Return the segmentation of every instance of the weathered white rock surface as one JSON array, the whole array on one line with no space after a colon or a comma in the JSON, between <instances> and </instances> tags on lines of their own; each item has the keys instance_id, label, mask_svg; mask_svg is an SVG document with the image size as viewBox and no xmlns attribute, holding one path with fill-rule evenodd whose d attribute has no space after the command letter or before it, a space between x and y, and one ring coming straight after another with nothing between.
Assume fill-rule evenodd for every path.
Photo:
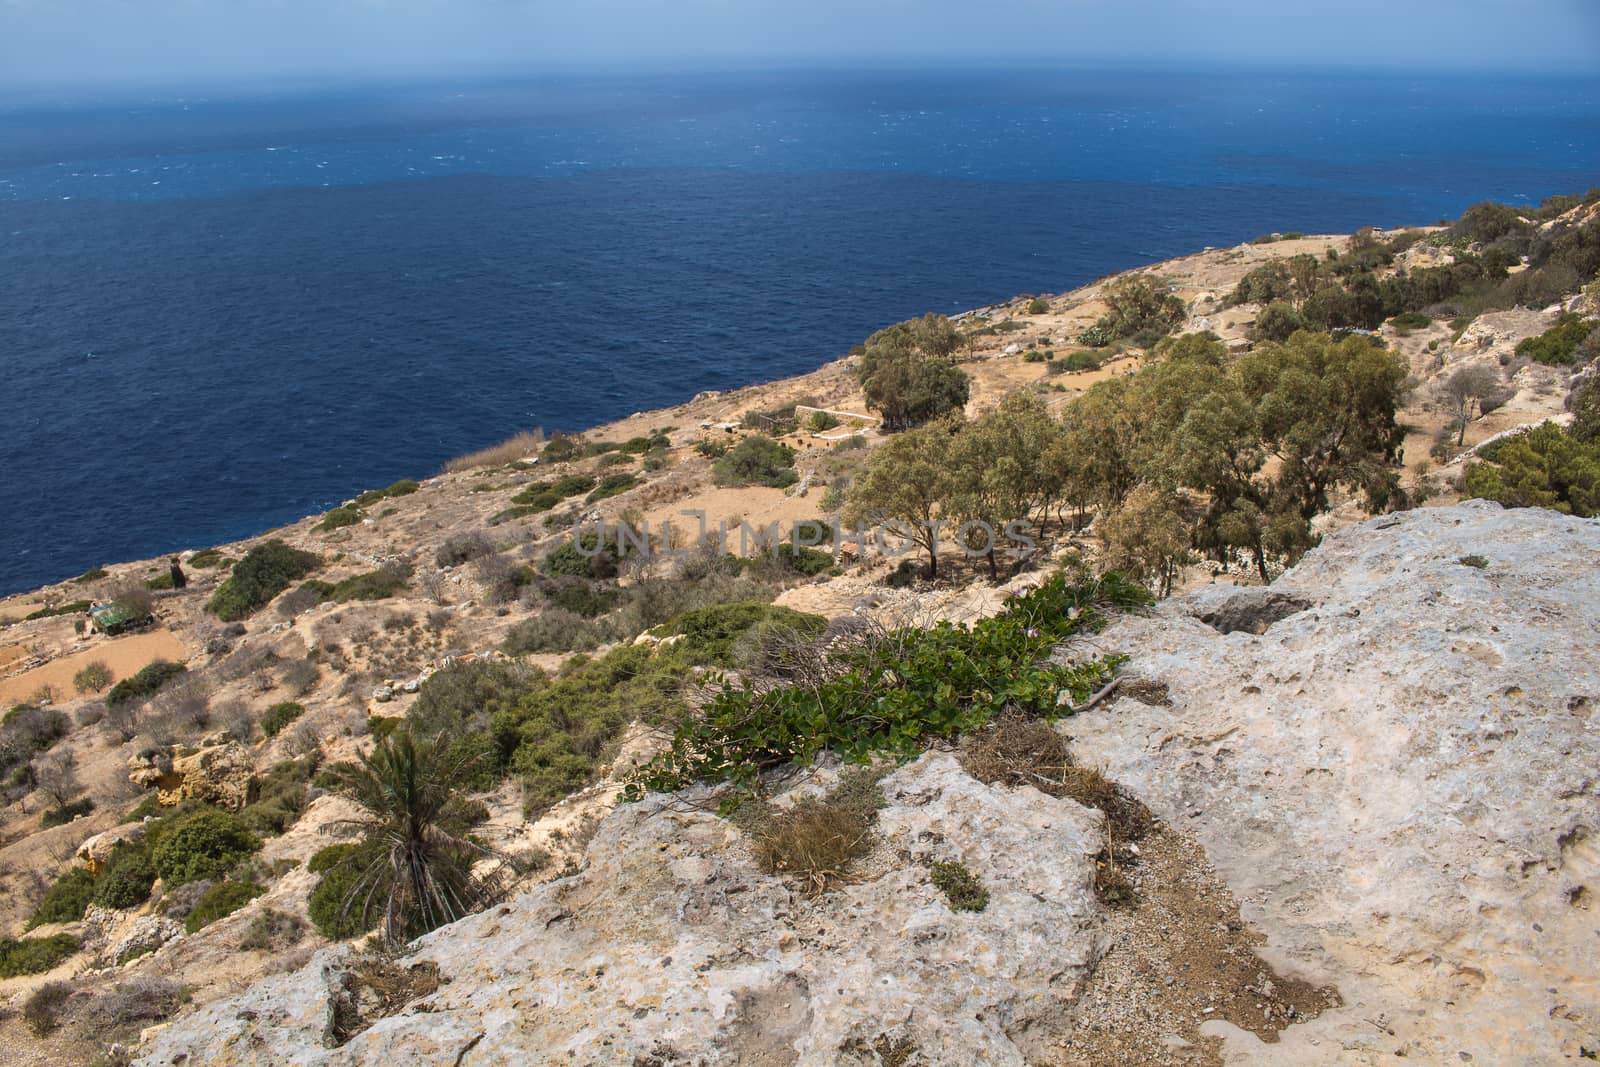
<instances>
[{"instance_id":1,"label":"weathered white rock surface","mask_svg":"<svg viewBox=\"0 0 1600 1067\"><path fill-rule=\"evenodd\" d=\"M1102 764L1164 818L1194 834L1240 898L1242 916L1270 938L1264 956L1280 969L1338 986L1346 1006L1289 1029L1270 1047L1234 1030L1227 1052L1235 1062L1406 1062L1549 1063L1600 1051L1600 835L1600 523L1476 502L1382 518L1334 533L1268 590L1220 589L1167 602L1149 617L1122 620L1092 642L1133 655L1133 672L1169 685L1173 707L1152 707L1126 699L1070 722L1079 761Z\"/></svg>"},{"instance_id":2,"label":"weathered white rock surface","mask_svg":"<svg viewBox=\"0 0 1600 1067\"><path fill-rule=\"evenodd\" d=\"M1067 800L977 783L948 755L930 755L887 777L879 831L887 847L921 859L961 859L986 882L992 897L983 913L951 912L921 863L900 859L812 902L756 868L730 822L660 797L620 807L602 823L583 873L538 887L513 902L434 933L407 962L436 961L443 985L406 1012L380 1021L341 1047L330 1047L331 989L341 981L348 949L324 951L302 970L262 982L237 998L210 1004L156 1035L143 1050L140 1064L611 1064L648 1063L831 1064L861 1062L848 1046L884 1035L911 1039L931 1063L1020 1064L1057 1033L1099 949L1091 857L1101 847L1100 816Z\"/></svg>"}]
</instances>

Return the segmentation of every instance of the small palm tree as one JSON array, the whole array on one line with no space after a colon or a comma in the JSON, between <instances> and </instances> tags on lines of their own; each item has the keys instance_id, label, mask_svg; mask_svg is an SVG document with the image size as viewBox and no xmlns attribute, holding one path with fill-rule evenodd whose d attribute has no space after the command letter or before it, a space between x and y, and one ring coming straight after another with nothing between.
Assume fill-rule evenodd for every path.
<instances>
[{"instance_id":1,"label":"small palm tree","mask_svg":"<svg viewBox=\"0 0 1600 1067\"><path fill-rule=\"evenodd\" d=\"M442 736L417 738L403 728L384 739L358 763L332 767L340 791L365 809L365 817L333 824L329 830L359 830L364 842L348 860L360 866L341 905L347 913L359 907L363 927L370 927L381 909L384 939L394 947L489 905L500 894L503 868L499 854L467 838L460 818L453 817L451 801L472 776L480 755L463 753ZM479 860L496 861L489 874L474 873Z\"/></svg>"}]
</instances>

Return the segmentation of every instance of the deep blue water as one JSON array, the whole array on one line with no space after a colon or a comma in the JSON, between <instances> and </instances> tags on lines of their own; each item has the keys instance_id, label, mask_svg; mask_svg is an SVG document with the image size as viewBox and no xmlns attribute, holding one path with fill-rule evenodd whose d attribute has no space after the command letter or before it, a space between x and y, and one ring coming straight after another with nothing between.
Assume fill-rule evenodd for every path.
<instances>
[{"instance_id":1,"label":"deep blue water","mask_svg":"<svg viewBox=\"0 0 1600 1067\"><path fill-rule=\"evenodd\" d=\"M0 593L70 576L100 563L237 538L327 507L363 488L436 471L446 459L532 426L573 430L695 394L801 372L837 356L876 327L926 310L953 311L1026 292L1063 290L1116 270L1281 229L1324 231L1435 221L1483 198L1531 201L1600 184L1600 81L1023 71L926 74L804 73L546 81L60 107L0 104Z\"/></svg>"}]
</instances>

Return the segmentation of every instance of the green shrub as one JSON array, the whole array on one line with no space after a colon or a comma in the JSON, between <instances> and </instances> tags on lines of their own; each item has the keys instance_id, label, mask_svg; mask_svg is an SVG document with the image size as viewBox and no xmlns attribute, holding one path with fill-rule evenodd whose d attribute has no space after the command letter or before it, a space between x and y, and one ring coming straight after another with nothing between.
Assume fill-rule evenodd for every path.
<instances>
[{"instance_id":1,"label":"green shrub","mask_svg":"<svg viewBox=\"0 0 1600 1067\"><path fill-rule=\"evenodd\" d=\"M384 499L409 495L416 492L420 489L420 483L410 479L402 479L381 490L367 490L358 495L355 499L356 507L367 507Z\"/></svg>"},{"instance_id":2,"label":"green shrub","mask_svg":"<svg viewBox=\"0 0 1600 1067\"><path fill-rule=\"evenodd\" d=\"M148 699L170 681L187 671L183 665L163 660L156 660L129 678L115 684L106 695L105 702L110 708L132 701Z\"/></svg>"},{"instance_id":3,"label":"green shrub","mask_svg":"<svg viewBox=\"0 0 1600 1067\"><path fill-rule=\"evenodd\" d=\"M827 628L825 618L766 603L743 601L712 606L688 611L657 628L660 636L679 635L683 638L681 650L697 664L730 667L738 665L733 652L745 637L761 630L784 628L804 638L816 638Z\"/></svg>"},{"instance_id":4,"label":"green shrub","mask_svg":"<svg viewBox=\"0 0 1600 1067\"><path fill-rule=\"evenodd\" d=\"M342 853L323 869L321 878L308 897L308 913L311 921L324 936L332 940L343 940L364 934L375 926L383 910L381 906L369 908L363 906L365 895L370 890L371 880L363 877L368 868L385 858L377 845L363 844L359 846L348 846L352 851Z\"/></svg>"},{"instance_id":5,"label":"green shrub","mask_svg":"<svg viewBox=\"0 0 1600 1067\"><path fill-rule=\"evenodd\" d=\"M1096 370L1102 365L1103 361L1096 353L1088 351L1077 351L1067 355L1063 361L1066 372L1078 372Z\"/></svg>"},{"instance_id":6,"label":"green shrub","mask_svg":"<svg viewBox=\"0 0 1600 1067\"><path fill-rule=\"evenodd\" d=\"M377 741L381 741L395 730L404 720L398 717L372 715L367 719L368 733Z\"/></svg>"},{"instance_id":7,"label":"green shrub","mask_svg":"<svg viewBox=\"0 0 1600 1067\"><path fill-rule=\"evenodd\" d=\"M315 527L318 531L327 532L355 525L361 522L364 516L362 511L356 505L345 505L329 510Z\"/></svg>"},{"instance_id":8,"label":"green shrub","mask_svg":"<svg viewBox=\"0 0 1600 1067\"><path fill-rule=\"evenodd\" d=\"M1048 314L1050 310L1050 306L1047 300L1041 297L1036 297L1031 300L1027 306L1026 313L1030 315L1037 316Z\"/></svg>"},{"instance_id":9,"label":"green shrub","mask_svg":"<svg viewBox=\"0 0 1600 1067\"><path fill-rule=\"evenodd\" d=\"M835 559L831 553L815 548L799 546L786 542L764 552L762 559L776 567L780 572L811 577L830 571L835 565Z\"/></svg>"},{"instance_id":10,"label":"green shrub","mask_svg":"<svg viewBox=\"0 0 1600 1067\"><path fill-rule=\"evenodd\" d=\"M92 605L90 601L85 600L66 603L55 607L42 608L24 616L23 621L33 621L60 616L86 613Z\"/></svg>"},{"instance_id":11,"label":"green shrub","mask_svg":"<svg viewBox=\"0 0 1600 1067\"><path fill-rule=\"evenodd\" d=\"M701 455L713 459L719 458L727 454L730 446L723 440L701 440L695 444L694 450Z\"/></svg>"},{"instance_id":12,"label":"green shrub","mask_svg":"<svg viewBox=\"0 0 1600 1067\"><path fill-rule=\"evenodd\" d=\"M96 567L73 579L74 582L80 584L87 584L107 578L109 573L104 567Z\"/></svg>"},{"instance_id":13,"label":"green shrub","mask_svg":"<svg viewBox=\"0 0 1600 1067\"><path fill-rule=\"evenodd\" d=\"M287 726L301 717L305 710L301 704L294 702L281 702L268 709L261 719L261 727L264 735L270 738L274 736Z\"/></svg>"},{"instance_id":14,"label":"green shrub","mask_svg":"<svg viewBox=\"0 0 1600 1067\"><path fill-rule=\"evenodd\" d=\"M1547 423L1496 441L1479 450L1480 460L1470 464L1463 475L1464 496L1493 500L1507 507L1541 507L1585 518L1600 514L1600 442L1586 443L1558 425Z\"/></svg>"},{"instance_id":15,"label":"green shrub","mask_svg":"<svg viewBox=\"0 0 1600 1067\"><path fill-rule=\"evenodd\" d=\"M1516 346L1516 354L1542 364L1556 366L1571 365L1576 362L1576 353L1580 344L1594 331L1600 328L1600 322L1569 313L1562 316L1557 325L1539 336L1525 339Z\"/></svg>"},{"instance_id":16,"label":"green shrub","mask_svg":"<svg viewBox=\"0 0 1600 1067\"><path fill-rule=\"evenodd\" d=\"M1058 693L1080 701L1121 659L1111 656L1074 667L1051 662L1053 648L1070 634L1100 621L1099 605L1138 606L1148 602L1148 592L1111 574L1100 582L1069 585L1060 574L1042 586L1010 601L1000 614L968 625L942 622L928 629L907 628L882 641L841 649L833 655L834 678L819 685L795 686L724 685L696 718L686 719L675 733L671 748L629 779L624 795L635 799L647 791L675 791L697 780L752 782L762 769L789 763L809 764L820 752L831 751L850 762L865 762L879 754L906 756L919 751L929 737L951 738L980 727L1005 710L1037 717L1059 715Z\"/></svg>"},{"instance_id":17,"label":"green shrub","mask_svg":"<svg viewBox=\"0 0 1600 1067\"><path fill-rule=\"evenodd\" d=\"M195 569L213 569L228 563L228 559L219 549L211 548L194 552L187 561L188 566Z\"/></svg>"},{"instance_id":18,"label":"green shrub","mask_svg":"<svg viewBox=\"0 0 1600 1067\"><path fill-rule=\"evenodd\" d=\"M0 937L0 978L9 978L44 973L54 968L77 951L79 944L77 939L64 933L47 937L16 939Z\"/></svg>"},{"instance_id":19,"label":"green shrub","mask_svg":"<svg viewBox=\"0 0 1600 1067\"><path fill-rule=\"evenodd\" d=\"M213 922L233 913L250 901L267 892L265 887L255 883L223 881L212 886L204 892L184 920L186 933L193 934Z\"/></svg>"},{"instance_id":20,"label":"green shrub","mask_svg":"<svg viewBox=\"0 0 1600 1067\"><path fill-rule=\"evenodd\" d=\"M753 435L743 439L726 455L713 464L712 472L714 484L721 486L736 486L759 485L781 488L794 484L799 478L794 468L794 451L769 437L762 435Z\"/></svg>"},{"instance_id":21,"label":"green shrub","mask_svg":"<svg viewBox=\"0 0 1600 1067\"><path fill-rule=\"evenodd\" d=\"M46 892L27 923L26 929L30 930L41 925L81 920L93 896L95 886L93 876L83 867L73 866L58 878Z\"/></svg>"},{"instance_id":22,"label":"green shrub","mask_svg":"<svg viewBox=\"0 0 1600 1067\"><path fill-rule=\"evenodd\" d=\"M638 477L630 473L617 473L606 476L600 480L596 487L586 498L586 503L593 503L619 495L631 489L639 483Z\"/></svg>"},{"instance_id":23,"label":"green shrub","mask_svg":"<svg viewBox=\"0 0 1600 1067\"><path fill-rule=\"evenodd\" d=\"M242 951L270 951L299 943L304 938L306 923L297 916L266 907L256 915L237 945Z\"/></svg>"},{"instance_id":24,"label":"green shrub","mask_svg":"<svg viewBox=\"0 0 1600 1067\"><path fill-rule=\"evenodd\" d=\"M41 828L49 828L67 824L80 816L89 814L94 808L94 804L92 800L86 797L76 801L46 811L42 817Z\"/></svg>"},{"instance_id":25,"label":"green shrub","mask_svg":"<svg viewBox=\"0 0 1600 1067\"><path fill-rule=\"evenodd\" d=\"M1041 349L1030 349L1023 353L1023 361L1026 363L1036 363L1045 362L1050 358L1045 350Z\"/></svg>"},{"instance_id":26,"label":"green shrub","mask_svg":"<svg viewBox=\"0 0 1600 1067\"><path fill-rule=\"evenodd\" d=\"M1419 311L1405 311L1390 318L1390 324L1398 330L1414 330L1427 328L1433 324L1433 318Z\"/></svg>"},{"instance_id":27,"label":"green shrub","mask_svg":"<svg viewBox=\"0 0 1600 1067\"><path fill-rule=\"evenodd\" d=\"M935 862L929 867L931 883L945 896L952 911L966 911L979 912L985 909L989 900L989 893L974 873L961 862Z\"/></svg>"},{"instance_id":28,"label":"green shrub","mask_svg":"<svg viewBox=\"0 0 1600 1067\"><path fill-rule=\"evenodd\" d=\"M106 869L95 882L93 903L105 908L117 910L126 910L138 907L148 900L156 879L156 872L143 843L118 846L108 861Z\"/></svg>"},{"instance_id":29,"label":"green shrub","mask_svg":"<svg viewBox=\"0 0 1600 1067\"><path fill-rule=\"evenodd\" d=\"M262 842L243 825L237 816L218 809L199 809L175 819L172 826L164 830L151 852L155 867L166 886L172 887L200 879L220 879L241 859L260 848Z\"/></svg>"},{"instance_id":30,"label":"green shrub","mask_svg":"<svg viewBox=\"0 0 1600 1067\"><path fill-rule=\"evenodd\" d=\"M326 872L342 862L356 852L360 846L354 843L341 843L324 847L313 854L307 862L306 866L307 872L320 874Z\"/></svg>"},{"instance_id":31,"label":"green shrub","mask_svg":"<svg viewBox=\"0 0 1600 1067\"><path fill-rule=\"evenodd\" d=\"M168 571L146 579L143 584L146 589L153 591L169 591L175 588L172 573Z\"/></svg>"},{"instance_id":32,"label":"green shrub","mask_svg":"<svg viewBox=\"0 0 1600 1067\"><path fill-rule=\"evenodd\" d=\"M293 582L306 576L317 567L319 560L314 554L293 549L282 541L273 539L255 547L235 566L229 578L218 587L210 602L210 610L225 622L244 618L269 602Z\"/></svg>"},{"instance_id":33,"label":"green shrub","mask_svg":"<svg viewBox=\"0 0 1600 1067\"><path fill-rule=\"evenodd\" d=\"M275 764L258 782L256 799L238 813L240 823L250 832L263 835L282 833L297 820L307 805L307 788L317 768L317 759L313 756Z\"/></svg>"},{"instance_id":34,"label":"green shrub","mask_svg":"<svg viewBox=\"0 0 1600 1067\"><path fill-rule=\"evenodd\" d=\"M393 568L383 568L349 577L334 584L328 598L337 603L380 600L395 596L406 588L407 575L400 570Z\"/></svg>"}]
</instances>

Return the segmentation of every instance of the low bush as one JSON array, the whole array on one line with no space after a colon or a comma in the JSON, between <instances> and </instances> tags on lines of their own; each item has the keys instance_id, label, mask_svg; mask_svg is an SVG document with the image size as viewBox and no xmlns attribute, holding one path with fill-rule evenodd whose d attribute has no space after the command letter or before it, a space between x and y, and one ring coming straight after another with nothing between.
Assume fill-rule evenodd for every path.
<instances>
[{"instance_id":1,"label":"low bush","mask_svg":"<svg viewBox=\"0 0 1600 1067\"><path fill-rule=\"evenodd\" d=\"M1427 328L1433 324L1433 318L1419 311L1407 311L1394 316L1388 321L1398 330L1414 330Z\"/></svg>"},{"instance_id":2,"label":"low bush","mask_svg":"<svg viewBox=\"0 0 1600 1067\"><path fill-rule=\"evenodd\" d=\"M76 584L86 584L105 579L109 573L104 567L96 567L73 579Z\"/></svg>"},{"instance_id":3,"label":"low bush","mask_svg":"<svg viewBox=\"0 0 1600 1067\"><path fill-rule=\"evenodd\" d=\"M793 484L799 479L794 467L794 451L769 437L761 435L752 435L742 440L724 456L715 462L712 469L713 480L716 485L736 487L754 485L783 488Z\"/></svg>"},{"instance_id":4,"label":"low bush","mask_svg":"<svg viewBox=\"0 0 1600 1067\"><path fill-rule=\"evenodd\" d=\"M30 930L42 925L81 920L94 895L95 885L93 876L84 867L72 866L49 887L28 921L25 928Z\"/></svg>"},{"instance_id":5,"label":"low bush","mask_svg":"<svg viewBox=\"0 0 1600 1067\"><path fill-rule=\"evenodd\" d=\"M1576 354L1580 344L1593 332L1600 329L1600 322L1570 313L1562 316L1557 325L1539 336L1525 339L1516 346L1516 354L1542 364L1554 366L1572 365L1577 362Z\"/></svg>"},{"instance_id":6,"label":"low bush","mask_svg":"<svg viewBox=\"0 0 1600 1067\"><path fill-rule=\"evenodd\" d=\"M306 709L297 702L281 702L270 707L262 717L260 725L264 735L270 738L275 736L290 724L301 717Z\"/></svg>"},{"instance_id":7,"label":"low bush","mask_svg":"<svg viewBox=\"0 0 1600 1067\"><path fill-rule=\"evenodd\" d=\"M636 475L629 473L617 473L608 475L601 479L594 490L585 498L587 503L595 503L622 494L639 484L639 480Z\"/></svg>"},{"instance_id":8,"label":"low bush","mask_svg":"<svg viewBox=\"0 0 1600 1067\"><path fill-rule=\"evenodd\" d=\"M1478 451L1479 460L1468 465L1463 477L1463 495L1493 500L1507 507L1541 507L1584 518L1600 515L1600 442L1586 442L1559 425L1546 423L1496 441Z\"/></svg>"},{"instance_id":9,"label":"low bush","mask_svg":"<svg viewBox=\"0 0 1600 1067\"><path fill-rule=\"evenodd\" d=\"M48 810L43 814L41 821L41 828L48 828L64 825L93 811L95 806L92 800L86 797Z\"/></svg>"},{"instance_id":10,"label":"low bush","mask_svg":"<svg viewBox=\"0 0 1600 1067\"><path fill-rule=\"evenodd\" d=\"M332 509L325 513L323 517L315 526L318 531L327 532L355 525L361 522L364 516L362 510L354 505L345 505Z\"/></svg>"},{"instance_id":11,"label":"low bush","mask_svg":"<svg viewBox=\"0 0 1600 1067\"><path fill-rule=\"evenodd\" d=\"M478 531L451 535L438 548L435 555L435 564L441 568L453 567L492 554L495 550L494 544L486 534Z\"/></svg>"},{"instance_id":12,"label":"low bush","mask_svg":"<svg viewBox=\"0 0 1600 1067\"><path fill-rule=\"evenodd\" d=\"M366 907L366 897L374 880L365 876L372 865L382 863L386 858L384 850L378 844L361 844L342 854L322 871L321 877L308 898L308 914L313 925L326 937L332 940L343 940L364 934L376 925L383 910L382 905Z\"/></svg>"},{"instance_id":13,"label":"low bush","mask_svg":"<svg viewBox=\"0 0 1600 1067\"><path fill-rule=\"evenodd\" d=\"M259 781L255 799L238 813L240 824L249 832L261 835L279 834L288 829L301 815L308 803L307 790L318 765L318 758L314 755L275 764Z\"/></svg>"},{"instance_id":14,"label":"low bush","mask_svg":"<svg viewBox=\"0 0 1600 1067\"><path fill-rule=\"evenodd\" d=\"M101 907L116 910L126 910L138 907L148 900L157 876L154 866L144 845L127 844L117 848L109 859L105 870L95 882L92 902Z\"/></svg>"},{"instance_id":15,"label":"low bush","mask_svg":"<svg viewBox=\"0 0 1600 1067\"><path fill-rule=\"evenodd\" d=\"M368 490L361 493L355 498L356 507L367 507L387 498L396 498L417 492L420 488L420 483L410 479L402 479L383 489Z\"/></svg>"},{"instance_id":16,"label":"low bush","mask_svg":"<svg viewBox=\"0 0 1600 1067\"><path fill-rule=\"evenodd\" d=\"M322 874L338 865L355 853L360 846L354 843L341 843L323 847L311 856L306 865L307 872Z\"/></svg>"},{"instance_id":17,"label":"low bush","mask_svg":"<svg viewBox=\"0 0 1600 1067\"><path fill-rule=\"evenodd\" d=\"M128 678L115 684L106 695L105 702L109 708L133 701L145 700L153 696L166 684L187 671L183 665L163 660L156 660Z\"/></svg>"},{"instance_id":18,"label":"low bush","mask_svg":"<svg viewBox=\"0 0 1600 1067\"><path fill-rule=\"evenodd\" d=\"M65 982L51 982L43 985L32 992L24 1002L22 1016L31 1033L39 1037L46 1036L59 1028L61 1011L71 997L73 990L72 984Z\"/></svg>"},{"instance_id":19,"label":"low bush","mask_svg":"<svg viewBox=\"0 0 1600 1067\"><path fill-rule=\"evenodd\" d=\"M934 862L929 868L931 882L944 895L951 910L979 912L985 909L989 900L989 893L974 873L961 862Z\"/></svg>"},{"instance_id":20,"label":"low bush","mask_svg":"<svg viewBox=\"0 0 1600 1067\"><path fill-rule=\"evenodd\" d=\"M241 859L259 849L262 841L245 827L237 816L219 809L202 808L176 818L170 827L164 829L151 852L154 865L165 885L170 887L201 879L221 879Z\"/></svg>"},{"instance_id":21,"label":"low bush","mask_svg":"<svg viewBox=\"0 0 1600 1067\"><path fill-rule=\"evenodd\" d=\"M391 598L407 588L408 569L385 567L377 570L349 577L334 584L328 598L337 603L344 603L352 601L370 601Z\"/></svg>"},{"instance_id":22,"label":"low bush","mask_svg":"<svg viewBox=\"0 0 1600 1067\"><path fill-rule=\"evenodd\" d=\"M292 618L330 599L334 588L334 584L312 578L285 594L278 600L276 609L284 618Z\"/></svg>"},{"instance_id":23,"label":"low bush","mask_svg":"<svg viewBox=\"0 0 1600 1067\"><path fill-rule=\"evenodd\" d=\"M1048 301L1041 297L1035 297L1027 304L1026 313L1030 315L1037 316L1048 314L1050 310L1050 305Z\"/></svg>"},{"instance_id":24,"label":"low bush","mask_svg":"<svg viewBox=\"0 0 1600 1067\"><path fill-rule=\"evenodd\" d=\"M253 919L240 940L238 947L244 951L275 951L298 944L305 937L306 923L297 916L264 907Z\"/></svg>"},{"instance_id":25,"label":"low bush","mask_svg":"<svg viewBox=\"0 0 1600 1067\"><path fill-rule=\"evenodd\" d=\"M252 900L266 892L266 887L253 883L224 881L212 886L201 896L184 920L186 933L193 934L211 923L231 914Z\"/></svg>"},{"instance_id":26,"label":"low bush","mask_svg":"<svg viewBox=\"0 0 1600 1067\"><path fill-rule=\"evenodd\" d=\"M685 721L676 731L670 748L629 780L624 795L635 799L647 791L674 791L700 780L752 783L762 769L790 763L805 765L827 750L851 762L865 762L878 754L905 756L919 751L928 738L952 738L979 728L1006 711L1040 718L1061 714L1061 694L1078 701L1122 660L1110 656L1072 667L1050 661L1054 647L1078 629L1099 624L1103 606L1132 607L1148 603L1148 592L1112 574L1097 582L1068 585L1062 575L1009 602L1003 612L970 625L942 622L930 628L910 628L837 650L828 657L828 681L804 685L776 686L726 683L710 700L699 717Z\"/></svg>"},{"instance_id":27,"label":"low bush","mask_svg":"<svg viewBox=\"0 0 1600 1067\"><path fill-rule=\"evenodd\" d=\"M317 567L319 560L314 554L293 549L282 541L274 539L257 546L235 565L229 578L218 587L209 604L210 610L226 622L244 618L269 602L293 582L306 576Z\"/></svg>"},{"instance_id":28,"label":"low bush","mask_svg":"<svg viewBox=\"0 0 1600 1067\"><path fill-rule=\"evenodd\" d=\"M68 934L57 934L46 937L17 939L0 937L0 978L9 978L44 973L54 968L78 950L80 941Z\"/></svg>"},{"instance_id":29,"label":"low bush","mask_svg":"<svg viewBox=\"0 0 1600 1067\"><path fill-rule=\"evenodd\" d=\"M211 548L194 552L186 562L189 567L196 569L214 569L227 564L230 560L218 549Z\"/></svg>"},{"instance_id":30,"label":"low bush","mask_svg":"<svg viewBox=\"0 0 1600 1067\"><path fill-rule=\"evenodd\" d=\"M1103 359L1096 353L1089 351L1077 351L1066 356L1062 362L1065 370L1069 372L1077 372L1097 370L1103 364Z\"/></svg>"}]
</instances>

